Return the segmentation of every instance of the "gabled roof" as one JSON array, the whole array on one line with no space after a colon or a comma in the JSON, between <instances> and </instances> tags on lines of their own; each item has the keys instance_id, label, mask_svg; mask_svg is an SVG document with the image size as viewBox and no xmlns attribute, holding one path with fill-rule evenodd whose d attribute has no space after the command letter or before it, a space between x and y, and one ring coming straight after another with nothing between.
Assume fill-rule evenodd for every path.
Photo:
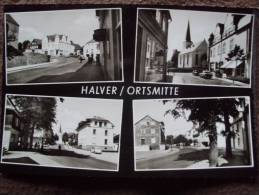
<instances>
[{"instance_id":1,"label":"gabled roof","mask_svg":"<svg viewBox=\"0 0 259 195\"><path fill-rule=\"evenodd\" d=\"M42 44L42 40L40 39L34 39L33 38L32 43L41 44Z\"/></svg>"},{"instance_id":2,"label":"gabled roof","mask_svg":"<svg viewBox=\"0 0 259 195\"><path fill-rule=\"evenodd\" d=\"M16 21L10 14L6 14L6 21L18 26L20 25L16 22Z\"/></svg>"},{"instance_id":3,"label":"gabled roof","mask_svg":"<svg viewBox=\"0 0 259 195\"><path fill-rule=\"evenodd\" d=\"M207 43L205 39L204 40L193 44L193 46L189 47L191 48L185 49L184 50L180 52L180 54L189 53L194 51L200 47L205 41L206 45Z\"/></svg>"},{"instance_id":4,"label":"gabled roof","mask_svg":"<svg viewBox=\"0 0 259 195\"><path fill-rule=\"evenodd\" d=\"M147 118L149 118L157 123L161 124L162 123L154 119L148 115L147 115L145 116L135 123L135 125L143 120Z\"/></svg>"},{"instance_id":5,"label":"gabled roof","mask_svg":"<svg viewBox=\"0 0 259 195\"><path fill-rule=\"evenodd\" d=\"M102 122L106 122L111 124L113 128L115 125L113 123L106 119L98 116L95 116L91 118L88 118L84 121L79 122L82 123L81 127L77 128L76 131L79 131L83 129L84 127L89 126L89 124L93 121Z\"/></svg>"}]
</instances>

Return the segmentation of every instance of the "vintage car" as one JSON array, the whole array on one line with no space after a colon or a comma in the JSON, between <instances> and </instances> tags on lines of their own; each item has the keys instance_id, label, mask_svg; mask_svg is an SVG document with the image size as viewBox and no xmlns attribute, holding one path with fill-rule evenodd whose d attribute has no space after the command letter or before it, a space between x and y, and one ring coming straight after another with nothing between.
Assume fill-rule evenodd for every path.
<instances>
[{"instance_id":1,"label":"vintage car","mask_svg":"<svg viewBox=\"0 0 259 195\"><path fill-rule=\"evenodd\" d=\"M202 72L198 75L202 78L207 79L211 79L213 75L210 71L204 71Z\"/></svg>"}]
</instances>

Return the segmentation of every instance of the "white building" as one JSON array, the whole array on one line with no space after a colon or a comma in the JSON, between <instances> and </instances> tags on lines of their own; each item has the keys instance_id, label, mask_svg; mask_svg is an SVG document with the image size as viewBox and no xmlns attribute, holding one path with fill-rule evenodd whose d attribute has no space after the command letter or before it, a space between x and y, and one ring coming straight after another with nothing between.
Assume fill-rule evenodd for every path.
<instances>
[{"instance_id":1,"label":"white building","mask_svg":"<svg viewBox=\"0 0 259 195\"><path fill-rule=\"evenodd\" d=\"M78 132L78 146L82 147L84 149L89 150L96 147L101 149L104 151L116 151L116 144L114 144L114 126L109 120L99 117L95 116L92 118L88 118L84 121L81 121L78 126L79 127L75 130Z\"/></svg>"},{"instance_id":2,"label":"white building","mask_svg":"<svg viewBox=\"0 0 259 195\"><path fill-rule=\"evenodd\" d=\"M100 43L93 40L92 40L88 42L83 46L83 55L86 57L92 56L94 61L95 59L97 62L97 58L100 58Z\"/></svg>"},{"instance_id":3,"label":"white building","mask_svg":"<svg viewBox=\"0 0 259 195\"><path fill-rule=\"evenodd\" d=\"M68 38L68 36L55 34L56 35L49 35L45 38L43 39L42 44L42 49L45 53L45 54L53 56L69 56L70 54L74 54L75 50L75 46L71 44L71 42Z\"/></svg>"},{"instance_id":4,"label":"white building","mask_svg":"<svg viewBox=\"0 0 259 195\"><path fill-rule=\"evenodd\" d=\"M218 23L214 32L210 36L209 41L210 71L220 71L223 73L223 77L238 77L243 80L250 79L251 53L251 42L253 18L252 15L227 14L226 18L224 23ZM245 55L247 55L247 59L244 62L240 61L234 62L236 61L227 61L228 53L234 49L235 45L243 49Z\"/></svg>"}]
</instances>

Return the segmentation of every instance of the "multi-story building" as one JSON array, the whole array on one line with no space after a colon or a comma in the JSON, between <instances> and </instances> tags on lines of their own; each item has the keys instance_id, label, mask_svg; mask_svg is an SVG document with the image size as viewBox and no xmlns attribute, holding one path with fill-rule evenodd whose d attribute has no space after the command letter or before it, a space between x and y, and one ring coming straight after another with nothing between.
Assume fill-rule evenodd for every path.
<instances>
[{"instance_id":1,"label":"multi-story building","mask_svg":"<svg viewBox=\"0 0 259 195\"><path fill-rule=\"evenodd\" d=\"M6 16L6 37L7 45L9 45L17 49L18 49L18 43L19 29L19 25L15 19L9 14L4 15Z\"/></svg>"},{"instance_id":2,"label":"multi-story building","mask_svg":"<svg viewBox=\"0 0 259 195\"><path fill-rule=\"evenodd\" d=\"M120 9L105 9L101 10L96 10L96 15L99 20L99 28L94 31L93 39L100 43L100 64L103 67L104 71L107 75L107 80L121 80L122 78L122 40L121 36L122 32L121 33L122 27L121 29L122 24L121 15Z\"/></svg>"},{"instance_id":3,"label":"multi-story building","mask_svg":"<svg viewBox=\"0 0 259 195\"><path fill-rule=\"evenodd\" d=\"M100 42L94 41L96 40L92 40L88 42L83 46L83 55L86 57L92 57L94 61L99 62L100 62Z\"/></svg>"},{"instance_id":4,"label":"multi-story building","mask_svg":"<svg viewBox=\"0 0 259 195\"><path fill-rule=\"evenodd\" d=\"M42 49L45 53L45 54L53 56L68 56L72 54L73 55L75 50L75 46L71 44L71 42L68 38L68 36L55 34L53 35L48 35L42 42Z\"/></svg>"},{"instance_id":5,"label":"multi-story building","mask_svg":"<svg viewBox=\"0 0 259 195\"><path fill-rule=\"evenodd\" d=\"M223 78L224 77L230 78L239 77L239 81L246 80L250 80L251 54L251 47L253 19L253 15L226 14L226 18L225 23L217 23L215 32L210 35L209 42L209 62L211 71L219 71L223 74ZM243 51L246 58L245 60L241 60L237 61L233 60L229 61L226 59L228 55L235 47L235 46L239 46Z\"/></svg>"},{"instance_id":6,"label":"multi-story building","mask_svg":"<svg viewBox=\"0 0 259 195\"><path fill-rule=\"evenodd\" d=\"M186 34L186 38L184 42L183 43L183 49L180 53L178 57L178 68L191 69L189 70L198 69L200 70L208 68L207 67L207 50L208 46L206 41L205 39L202 41L195 43L192 42L191 39L190 24L188 20L188 24Z\"/></svg>"},{"instance_id":7,"label":"multi-story building","mask_svg":"<svg viewBox=\"0 0 259 195\"><path fill-rule=\"evenodd\" d=\"M160 145L164 143L165 141L164 127L163 123L156 120L147 115L135 123L135 150L137 151L155 149L160 149Z\"/></svg>"},{"instance_id":8,"label":"multi-story building","mask_svg":"<svg viewBox=\"0 0 259 195\"><path fill-rule=\"evenodd\" d=\"M167 53L168 45L167 47L168 35L168 25L171 20L171 16L169 10L143 9L138 9L138 14L137 39L135 67L135 81L166 81L167 65L166 67L167 57Z\"/></svg>"},{"instance_id":9,"label":"multi-story building","mask_svg":"<svg viewBox=\"0 0 259 195\"><path fill-rule=\"evenodd\" d=\"M42 40L40 39L33 39L31 43L30 44L30 50L34 53L42 53L43 52L42 49Z\"/></svg>"},{"instance_id":10,"label":"multi-story building","mask_svg":"<svg viewBox=\"0 0 259 195\"><path fill-rule=\"evenodd\" d=\"M78 134L77 136L78 138L78 146L82 147L84 149L89 150L96 147L101 149L104 151L113 151L117 149L116 144L114 144L114 128L115 126L109 120L99 117L96 116L92 118L88 118L84 121L81 121L78 126L76 130Z\"/></svg>"},{"instance_id":11,"label":"multi-story building","mask_svg":"<svg viewBox=\"0 0 259 195\"><path fill-rule=\"evenodd\" d=\"M239 108L239 112L238 116L234 118L231 124L231 126L230 128L233 133L234 131L234 136L233 136L231 141L232 147L233 149L237 149L241 150L248 151L248 145L249 129L250 129L249 124L249 110L248 106L245 101L246 100L243 100Z\"/></svg>"},{"instance_id":12,"label":"multi-story building","mask_svg":"<svg viewBox=\"0 0 259 195\"><path fill-rule=\"evenodd\" d=\"M7 98L6 100L5 123L3 135L3 141L2 145L5 150L11 150L16 149L20 147L21 136L21 132L23 128L24 125L20 117L19 112L16 108L11 99Z\"/></svg>"}]
</instances>

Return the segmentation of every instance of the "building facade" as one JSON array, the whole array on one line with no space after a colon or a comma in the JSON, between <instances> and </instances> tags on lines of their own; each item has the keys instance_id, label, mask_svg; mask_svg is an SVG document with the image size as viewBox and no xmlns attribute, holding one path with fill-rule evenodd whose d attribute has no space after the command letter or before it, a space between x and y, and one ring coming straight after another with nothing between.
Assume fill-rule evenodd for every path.
<instances>
[{"instance_id":1,"label":"building facade","mask_svg":"<svg viewBox=\"0 0 259 195\"><path fill-rule=\"evenodd\" d=\"M33 39L31 43L30 44L30 48L31 52L36 53L43 53L42 46L42 40L40 39Z\"/></svg>"},{"instance_id":2,"label":"building facade","mask_svg":"<svg viewBox=\"0 0 259 195\"><path fill-rule=\"evenodd\" d=\"M97 42L93 40L92 40L88 42L83 46L83 55L86 57L92 57L94 61L101 63L100 62L100 42Z\"/></svg>"},{"instance_id":3,"label":"building facade","mask_svg":"<svg viewBox=\"0 0 259 195\"><path fill-rule=\"evenodd\" d=\"M167 65L167 53L168 45L167 47L168 35L168 25L171 20L171 16L169 11L165 10L152 10L138 10L138 16L137 39L136 53L135 70L135 81L166 81Z\"/></svg>"},{"instance_id":4,"label":"building facade","mask_svg":"<svg viewBox=\"0 0 259 195\"><path fill-rule=\"evenodd\" d=\"M114 126L109 120L99 117L96 116L92 118L88 118L84 121L80 122L77 129L78 145L84 149L89 150L96 147L101 149L104 151L116 151L117 149L116 144L114 144Z\"/></svg>"},{"instance_id":5,"label":"building facade","mask_svg":"<svg viewBox=\"0 0 259 195\"><path fill-rule=\"evenodd\" d=\"M191 70L195 69L202 70L207 69L207 50L208 46L206 41L205 39L202 41L195 43L192 42L191 39L190 24L188 20L188 22L186 34L186 38L184 42L183 43L183 49L180 53L178 57L178 68L190 69Z\"/></svg>"},{"instance_id":6,"label":"building facade","mask_svg":"<svg viewBox=\"0 0 259 195\"><path fill-rule=\"evenodd\" d=\"M9 14L6 14L6 37L7 45L9 45L17 49L18 49L18 43L19 29L19 25L15 19Z\"/></svg>"},{"instance_id":7,"label":"building facade","mask_svg":"<svg viewBox=\"0 0 259 195\"><path fill-rule=\"evenodd\" d=\"M251 54L251 47L253 19L253 16L249 15L227 14L226 17L225 23L217 23L215 32L210 35L209 42L209 62L211 71L220 71L223 75L223 77L230 78L239 77L239 80L250 80ZM235 46L241 47L239 48L244 50L243 51L246 58L244 61L227 61L228 54L235 48Z\"/></svg>"},{"instance_id":8,"label":"building facade","mask_svg":"<svg viewBox=\"0 0 259 195\"><path fill-rule=\"evenodd\" d=\"M157 121L149 116L147 115L137 122L135 124L135 148L137 151L155 149L160 149L161 144L164 144L165 138L164 130L164 126L162 122Z\"/></svg>"},{"instance_id":9,"label":"building facade","mask_svg":"<svg viewBox=\"0 0 259 195\"><path fill-rule=\"evenodd\" d=\"M22 130L24 125L19 115L19 113L15 106L10 99L7 98L6 101L6 107L5 120L5 124L3 136L3 141L2 145L5 150L12 150L16 149L20 147L21 135Z\"/></svg>"},{"instance_id":10,"label":"building facade","mask_svg":"<svg viewBox=\"0 0 259 195\"><path fill-rule=\"evenodd\" d=\"M233 119L233 121L231 124L231 131L235 134L231 141L232 147L233 149L237 149L247 151L249 150L248 144L249 130L250 129L249 122L249 110L248 105L246 105L245 101L246 100L242 101L240 106L239 109L239 115Z\"/></svg>"},{"instance_id":11,"label":"building facade","mask_svg":"<svg viewBox=\"0 0 259 195\"><path fill-rule=\"evenodd\" d=\"M75 50L75 46L71 44L71 42L68 38L68 36L55 34L56 35L48 35L42 42L42 50L43 50L45 54L53 56L65 56L74 55Z\"/></svg>"},{"instance_id":12,"label":"building facade","mask_svg":"<svg viewBox=\"0 0 259 195\"><path fill-rule=\"evenodd\" d=\"M99 42L100 46L100 65L102 65L104 70L107 75L107 80L122 80L122 37L121 39L122 30L121 26L122 26L121 14L120 9L108 9L106 10L96 10L96 15L99 20L99 28L94 31L93 39L98 42Z\"/></svg>"}]
</instances>

